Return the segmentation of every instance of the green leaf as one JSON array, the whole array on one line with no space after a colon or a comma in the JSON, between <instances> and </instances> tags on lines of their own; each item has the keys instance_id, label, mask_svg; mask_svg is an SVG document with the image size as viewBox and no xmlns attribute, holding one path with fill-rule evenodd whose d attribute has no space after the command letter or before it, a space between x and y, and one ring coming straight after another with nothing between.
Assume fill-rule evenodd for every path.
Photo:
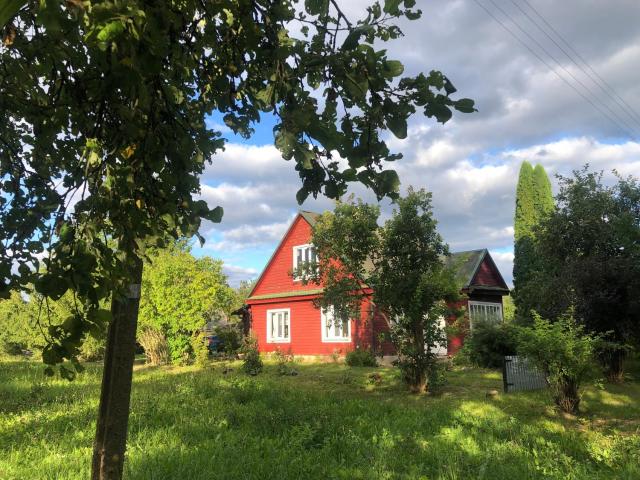
<instances>
[{"instance_id":1,"label":"green leaf","mask_svg":"<svg viewBox=\"0 0 640 480\"><path fill-rule=\"evenodd\" d=\"M407 123L406 119L396 116L388 118L386 122L387 126L395 136L399 139L405 139L407 136Z\"/></svg>"},{"instance_id":2,"label":"green leaf","mask_svg":"<svg viewBox=\"0 0 640 480\"><path fill-rule=\"evenodd\" d=\"M306 170L311 170L313 167L313 163L316 158L314 151L310 149L305 146L303 146L297 150L295 156L298 163Z\"/></svg>"},{"instance_id":3,"label":"green leaf","mask_svg":"<svg viewBox=\"0 0 640 480\"><path fill-rule=\"evenodd\" d=\"M450 81L447 77L445 77L444 84L444 88L447 95L450 95L456 92L457 90Z\"/></svg>"},{"instance_id":4,"label":"green leaf","mask_svg":"<svg viewBox=\"0 0 640 480\"><path fill-rule=\"evenodd\" d=\"M395 77L401 75L405 69L401 61L395 60L389 60L384 62L383 67L383 71L385 76L389 78Z\"/></svg>"},{"instance_id":5,"label":"green leaf","mask_svg":"<svg viewBox=\"0 0 640 480\"><path fill-rule=\"evenodd\" d=\"M218 206L213 209L209 211L205 216L204 214L204 218L214 223L220 223L222 220L224 212L223 207L219 206Z\"/></svg>"},{"instance_id":6,"label":"green leaf","mask_svg":"<svg viewBox=\"0 0 640 480\"><path fill-rule=\"evenodd\" d=\"M22 7L28 3L27 0L3 0L0 4L0 28L3 28L18 12Z\"/></svg>"},{"instance_id":7,"label":"green leaf","mask_svg":"<svg viewBox=\"0 0 640 480\"><path fill-rule=\"evenodd\" d=\"M61 346L53 344L55 345L48 345L43 349L42 354L42 358L44 363L48 365L54 365L63 361L63 356Z\"/></svg>"},{"instance_id":8,"label":"green leaf","mask_svg":"<svg viewBox=\"0 0 640 480\"><path fill-rule=\"evenodd\" d=\"M97 39L102 42L107 42L112 40L124 31L125 25L122 20L118 20L107 23L100 31L97 36Z\"/></svg>"},{"instance_id":9,"label":"green leaf","mask_svg":"<svg viewBox=\"0 0 640 480\"><path fill-rule=\"evenodd\" d=\"M358 45L361 36L366 34L371 30L371 26L360 26L362 27L357 27L350 31L342 45L341 50L347 51L355 49Z\"/></svg>"},{"instance_id":10,"label":"green leaf","mask_svg":"<svg viewBox=\"0 0 640 480\"><path fill-rule=\"evenodd\" d=\"M272 104L274 96L274 85L270 82L265 88L261 90L257 93L255 98L261 102L264 106L268 106Z\"/></svg>"},{"instance_id":11,"label":"green leaf","mask_svg":"<svg viewBox=\"0 0 640 480\"><path fill-rule=\"evenodd\" d=\"M93 321L95 323L104 325L110 322L112 317L111 311L106 309L94 309L89 311L88 316L89 320Z\"/></svg>"},{"instance_id":12,"label":"green leaf","mask_svg":"<svg viewBox=\"0 0 640 480\"><path fill-rule=\"evenodd\" d=\"M301 205L307 198L309 194L309 192L306 188L302 187L297 191L296 195L296 199L299 205Z\"/></svg>"},{"instance_id":13,"label":"green leaf","mask_svg":"<svg viewBox=\"0 0 640 480\"><path fill-rule=\"evenodd\" d=\"M435 117L438 121L442 123L446 123L452 116L452 112L448 106L442 103L437 102L433 102L428 104L425 108L425 114L429 117Z\"/></svg>"},{"instance_id":14,"label":"green leaf","mask_svg":"<svg viewBox=\"0 0 640 480\"><path fill-rule=\"evenodd\" d=\"M54 300L60 299L68 289L68 282L64 279L52 274L44 274L35 284L36 291Z\"/></svg>"},{"instance_id":15,"label":"green leaf","mask_svg":"<svg viewBox=\"0 0 640 480\"><path fill-rule=\"evenodd\" d=\"M399 12L399 6L402 1L403 0L385 0L384 3L384 9L383 9L385 13L394 14L400 13Z\"/></svg>"},{"instance_id":16,"label":"green leaf","mask_svg":"<svg viewBox=\"0 0 640 480\"><path fill-rule=\"evenodd\" d=\"M307 12L311 15L319 15L326 14L328 10L329 4L329 0L305 0L305 8Z\"/></svg>"},{"instance_id":17,"label":"green leaf","mask_svg":"<svg viewBox=\"0 0 640 480\"><path fill-rule=\"evenodd\" d=\"M475 103L472 99L464 98L459 100L455 101L453 105L455 109L463 113L472 113L478 110L474 107Z\"/></svg>"},{"instance_id":18,"label":"green leaf","mask_svg":"<svg viewBox=\"0 0 640 480\"><path fill-rule=\"evenodd\" d=\"M293 156L296 147L298 143L296 135L285 129L281 129L276 132L275 138L275 144L282 154L285 160L290 160Z\"/></svg>"},{"instance_id":19,"label":"green leaf","mask_svg":"<svg viewBox=\"0 0 640 480\"><path fill-rule=\"evenodd\" d=\"M378 184L380 188L380 193L384 194L395 193L399 191L400 183L401 183L398 175L395 170L384 170L378 174Z\"/></svg>"}]
</instances>

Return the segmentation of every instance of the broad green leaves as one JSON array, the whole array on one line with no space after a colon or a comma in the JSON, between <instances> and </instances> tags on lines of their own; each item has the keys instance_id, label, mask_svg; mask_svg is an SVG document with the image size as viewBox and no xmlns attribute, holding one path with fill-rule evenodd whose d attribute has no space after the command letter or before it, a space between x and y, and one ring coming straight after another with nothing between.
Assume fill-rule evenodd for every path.
<instances>
[{"instance_id":1,"label":"broad green leaves","mask_svg":"<svg viewBox=\"0 0 640 480\"><path fill-rule=\"evenodd\" d=\"M0 5L0 28L3 28L18 12L23 6L27 4L27 0L4 0Z\"/></svg>"},{"instance_id":2,"label":"broad green leaves","mask_svg":"<svg viewBox=\"0 0 640 480\"><path fill-rule=\"evenodd\" d=\"M458 289L452 272L444 266L443 259L448 253L448 248L437 231L432 212L430 194L424 191L414 191L410 188L406 197L398 197L393 215L382 227L378 225L379 207L350 201L337 203L334 213L324 213L314 226L312 240L319 258L319 268L312 266L311 281L324 286L323 296L316 301L322 308L333 307L335 311L353 318L360 318L363 302L371 301L379 315L384 315L389 321L391 338L399 355L399 365L408 384L419 390L425 387L426 376L435 366L434 347L445 341L445 333L435 320L442 316L455 316L459 313L449 307L447 303L458 300ZM398 188L399 180L394 171L385 171L380 175L386 189Z\"/></svg>"},{"instance_id":3,"label":"broad green leaves","mask_svg":"<svg viewBox=\"0 0 640 480\"><path fill-rule=\"evenodd\" d=\"M40 295L57 300L73 293L82 307L80 330L74 320L53 330L49 361L73 359L77 351L76 342L92 330L101 301L125 291L134 261L172 238L197 236L203 220L221 222L224 209L200 200L200 175L225 144L221 134L207 126L207 116L216 111L231 130L249 138L263 115L275 116L274 143L301 178L298 202L321 193L335 199L345 194L350 182L360 182L372 189L378 198L398 196L398 174L382 167L402 157L388 148L386 129L399 138L406 138L409 118L418 111L445 123L453 110L472 112L472 101L451 99L454 88L441 72L407 77L402 63L389 57L382 44L402 37L396 22L402 18L415 19L420 15L413 0L375 2L358 18L351 18L333 0L305 0L301 9L289 1L207 2L184 0L178 9L166 2L29 2L10 0L0 6L2 26L11 18L10 44L0 52L0 138L0 238L7 239L0 247L0 297L33 283Z\"/></svg>"},{"instance_id":4,"label":"broad green leaves","mask_svg":"<svg viewBox=\"0 0 640 480\"><path fill-rule=\"evenodd\" d=\"M397 138L402 139L407 138L407 122L405 118L396 116L394 116L387 119L387 127Z\"/></svg>"},{"instance_id":5,"label":"broad green leaves","mask_svg":"<svg viewBox=\"0 0 640 480\"><path fill-rule=\"evenodd\" d=\"M150 256L151 261L144 268L138 332L139 336L147 329L153 329L163 333L168 340L172 357L179 360L185 349L190 347L189 338L209 321L225 320L235 302L235 294L226 282L226 278L222 271L222 262L209 257L195 258L184 243L177 242L166 249L154 251Z\"/></svg>"}]
</instances>

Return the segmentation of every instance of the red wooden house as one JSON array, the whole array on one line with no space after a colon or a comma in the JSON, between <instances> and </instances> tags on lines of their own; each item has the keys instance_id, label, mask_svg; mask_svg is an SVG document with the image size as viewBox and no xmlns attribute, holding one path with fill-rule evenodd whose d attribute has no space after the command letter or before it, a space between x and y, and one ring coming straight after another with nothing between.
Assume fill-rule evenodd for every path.
<instances>
[{"instance_id":1,"label":"red wooden house","mask_svg":"<svg viewBox=\"0 0 640 480\"><path fill-rule=\"evenodd\" d=\"M363 301L360 318L340 323L333 321L331 311L322 311L314 306L313 300L322 294L322 289L312 284L305 285L300 279L294 278L293 273L299 262L314 260L315 251L310 243L312 228L319 214L301 211L294 220L262 272L246 302L251 331L256 334L260 352L270 352L280 349L298 355L329 355L337 352L343 354L357 347L373 348L387 355L393 354L393 346L385 342L380 343L379 334L387 330L387 325L383 317L375 312L367 299ZM502 321L502 296L508 294L509 290L488 251L484 249L451 254L448 261L455 272L465 298L460 305L466 307L466 314L472 326L475 319ZM448 345L442 348L440 354L453 353L462 345L463 337L449 337Z\"/></svg>"}]
</instances>

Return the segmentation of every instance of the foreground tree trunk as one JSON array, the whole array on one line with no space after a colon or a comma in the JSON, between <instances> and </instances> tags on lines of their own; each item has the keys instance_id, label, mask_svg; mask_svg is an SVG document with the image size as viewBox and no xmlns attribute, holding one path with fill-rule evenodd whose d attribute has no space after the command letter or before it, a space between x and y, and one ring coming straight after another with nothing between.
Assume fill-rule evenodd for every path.
<instances>
[{"instance_id":1,"label":"foreground tree trunk","mask_svg":"<svg viewBox=\"0 0 640 480\"><path fill-rule=\"evenodd\" d=\"M570 414L579 414L580 397L578 384L571 378L564 376L557 381L556 389L555 402L560 408L563 411Z\"/></svg>"},{"instance_id":2,"label":"foreground tree trunk","mask_svg":"<svg viewBox=\"0 0 640 480\"><path fill-rule=\"evenodd\" d=\"M112 299L112 318L108 331L100 400L92 462L92 480L118 480L122 479L127 434L133 366L136 342L136 333L142 272L142 261L136 258L132 266L131 284L126 297Z\"/></svg>"},{"instance_id":3,"label":"foreground tree trunk","mask_svg":"<svg viewBox=\"0 0 640 480\"><path fill-rule=\"evenodd\" d=\"M424 358L425 354L424 333L422 325L418 324L414 326L413 337L414 347L414 369L410 381L408 382L410 391L415 394L422 394L428 391L427 373L425 367L425 363Z\"/></svg>"}]
</instances>

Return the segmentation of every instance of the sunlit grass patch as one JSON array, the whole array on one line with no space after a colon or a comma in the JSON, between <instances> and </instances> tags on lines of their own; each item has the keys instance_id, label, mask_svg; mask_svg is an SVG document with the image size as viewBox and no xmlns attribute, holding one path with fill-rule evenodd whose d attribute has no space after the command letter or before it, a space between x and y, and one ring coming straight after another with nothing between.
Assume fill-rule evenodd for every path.
<instances>
[{"instance_id":1,"label":"sunlit grass patch","mask_svg":"<svg viewBox=\"0 0 640 480\"><path fill-rule=\"evenodd\" d=\"M584 391L585 414L575 419L566 419L552 407L547 391L487 396L488 389L501 389L501 372L476 369L455 369L448 373L449 382L432 396L407 394L396 369L387 367L353 368L337 363L293 362L297 375L280 375L276 364L269 360L262 375L250 378L242 373L240 362L215 363L203 369L195 367L136 367L129 425L129 443L125 476L130 479L328 479L455 479L640 478L640 432L628 424L638 419L638 384L605 385L604 390L589 387ZM0 363L0 479L84 479L88 476L100 381L99 366L92 366L74 382L45 378L38 363Z\"/></svg>"}]
</instances>

